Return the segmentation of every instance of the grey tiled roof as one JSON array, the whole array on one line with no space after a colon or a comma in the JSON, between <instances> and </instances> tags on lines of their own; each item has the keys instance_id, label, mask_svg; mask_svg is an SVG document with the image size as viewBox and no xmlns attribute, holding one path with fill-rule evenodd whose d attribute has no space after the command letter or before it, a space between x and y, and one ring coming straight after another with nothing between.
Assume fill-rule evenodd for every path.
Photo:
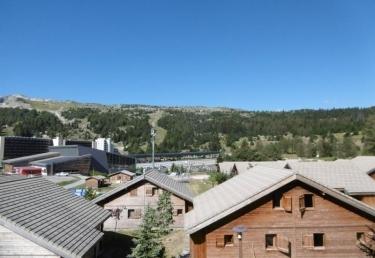
<instances>
[{"instance_id":1,"label":"grey tiled roof","mask_svg":"<svg viewBox=\"0 0 375 258\"><path fill-rule=\"evenodd\" d=\"M247 173L240 174L194 198L194 209L185 215L185 228L189 234L196 232L248 205L273 192L283 186L289 183L297 180L307 184L352 206L368 214L375 218L375 209L351 197L320 182L289 169L277 169L260 166L256 166Z\"/></svg>"},{"instance_id":2,"label":"grey tiled roof","mask_svg":"<svg viewBox=\"0 0 375 258\"><path fill-rule=\"evenodd\" d=\"M354 158L351 160L353 163L355 165L360 169L367 173L371 173L375 171L375 156L359 156L355 158Z\"/></svg>"},{"instance_id":3,"label":"grey tiled roof","mask_svg":"<svg viewBox=\"0 0 375 258\"><path fill-rule=\"evenodd\" d=\"M139 182L143 181L147 181L154 184L159 187L168 191L169 191L177 196L189 201L192 202L194 195L186 185L185 183L179 182L171 178L167 175L160 172L156 170L150 170L140 176L135 177L134 179L125 183L121 184L116 188L106 193L95 198L92 202L97 203L101 202L109 198L114 195L126 190L133 185Z\"/></svg>"},{"instance_id":4,"label":"grey tiled roof","mask_svg":"<svg viewBox=\"0 0 375 258\"><path fill-rule=\"evenodd\" d=\"M319 182L332 188L343 189L350 195L369 195L367 194L375 195L375 182L365 171L360 169L350 160L337 160L335 161L320 161L292 162L288 163L289 167L300 174Z\"/></svg>"},{"instance_id":5,"label":"grey tiled roof","mask_svg":"<svg viewBox=\"0 0 375 258\"><path fill-rule=\"evenodd\" d=\"M120 171L114 172L108 175L109 176L111 176L119 174L123 174L131 176L135 176L136 174L133 172L126 170L122 170Z\"/></svg>"},{"instance_id":6,"label":"grey tiled roof","mask_svg":"<svg viewBox=\"0 0 375 258\"><path fill-rule=\"evenodd\" d=\"M111 215L100 207L80 197L74 196L72 193L41 177L34 177L21 179L15 176L13 181L8 177L0 176L0 224L58 255L67 258L73 258L82 257L104 234L95 228L106 220Z\"/></svg>"}]
</instances>

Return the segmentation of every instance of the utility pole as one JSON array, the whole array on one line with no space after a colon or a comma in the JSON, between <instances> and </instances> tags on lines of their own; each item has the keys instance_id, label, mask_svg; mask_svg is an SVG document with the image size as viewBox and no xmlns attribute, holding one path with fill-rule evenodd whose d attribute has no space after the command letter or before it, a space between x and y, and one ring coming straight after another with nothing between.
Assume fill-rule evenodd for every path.
<instances>
[{"instance_id":1,"label":"utility pole","mask_svg":"<svg viewBox=\"0 0 375 258\"><path fill-rule=\"evenodd\" d=\"M156 132L154 128L151 128L151 135L152 151L152 168L155 169L154 159L155 151L155 140Z\"/></svg>"}]
</instances>

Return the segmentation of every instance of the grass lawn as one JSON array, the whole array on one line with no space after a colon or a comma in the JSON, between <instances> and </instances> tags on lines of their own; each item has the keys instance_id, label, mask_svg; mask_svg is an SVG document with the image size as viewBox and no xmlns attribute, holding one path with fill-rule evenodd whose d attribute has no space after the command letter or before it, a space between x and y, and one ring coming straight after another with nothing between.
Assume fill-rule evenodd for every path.
<instances>
[{"instance_id":1,"label":"grass lawn","mask_svg":"<svg viewBox=\"0 0 375 258\"><path fill-rule=\"evenodd\" d=\"M207 180L192 180L189 182L189 186L191 190L192 191L196 194L200 194L212 188L212 184Z\"/></svg>"},{"instance_id":2,"label":"grass lawn","mask_svg":"<svg viewBox=\"0 0 375 258\"><path fill-rule=\"evenodd\" d=\"M57 185L62 186L64 186L75 182L79 181L78 177L77 179L75 179L64 181L57 183Z\"/></svg>"},{"instance_id":3,"label":"grass lawn","mask_svg":"<svg viewBox=\"0 0 375 258\"><path fill-rule=\"evenodd\" d=\"M106 231L103 239L103 252L99 258L104 258L125 257L131 253L131 248L133 248L134 244L132 240L136 234L136 230L121 230L117 232ZM163 245L165 246L166 250L167 257L170 258L180 255L184 248L185 234L184 230L175 230L163 238Z\"/></svg>"},{"instance_id":4,"label":"grass lawn","mask_svg":"<svg viewBox=\"0 0 375 258\"><path fill-rule=\"evenodd\" d=\"M179 257L179 256L182 252L185 246L184 247L185 241L185 231L183 230L175 230L163 238L163 243L166 249L167 258L168 257Z\"/></svg>"}]
</instances>

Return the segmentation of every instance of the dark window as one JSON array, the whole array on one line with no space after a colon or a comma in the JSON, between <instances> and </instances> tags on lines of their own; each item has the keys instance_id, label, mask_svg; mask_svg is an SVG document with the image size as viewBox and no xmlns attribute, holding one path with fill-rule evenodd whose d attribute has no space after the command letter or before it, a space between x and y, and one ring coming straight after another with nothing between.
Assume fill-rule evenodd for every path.
<instances>
[{"instance_id":1,"label":"dark window","mask_svg":"<svg viewBox=\"0 0 375 258\"><path fill-rule=\"evenodd\" d=\"M181 209L177 209L177 215L182 215L183 214L183 210Z\"/></svg>"},{"instance_id":2,"label":"dark window","mask_svg":"<svg viewBox=\"0 0 375 258\"><path fill-rule=\"evenodd\" d=\"M224 235L224 246L228 246L233 245L233 235Z\"/></svg>"},{"instance_id":3,"label":"dark window","mask_svg":"<svg viewBox=\"0 0 375 258\"><path fill-rule=\"evenodd\" d=\"M282 194L281 196L280 192L275 192L273 196L273 208L280 208L281 206L281 202Z\"/></svg>"},{"instance_id":4,"label":"dark window","mask_svg":"<svg viewBox=\"0 0 375 258\"><path fill-rule=\"evenodd\" d=\"M356 239L359 240L364 236L364 232L357 232L356 235Z\"/></svg>"},{"instance_id":5,"label":"dark window","mask_svg":"<svg viewBox=\"0 0 375 258\"><path fill-rule=\"evenodd\" d=\"M313 200L313 194L305 194L304 196L305 208L312 208L314 207Z\"/></svg>"},{"instance_id":6,"label":"dark window","mask_svg":"<svg viewBox=\"0 0 375 258\"><path fill-rule=\"evenodd\" d=\"M266 234L265 239L265 245L266 249L273 249L277 246L275 245L276 239L276 234Z\"/></svg>"},{"instance_id":7,"label":"dark window","mask_svg":"<svg viewBox=\"0 0 375 258\"><path fill-rule=\"evenodd\" d=\"M158 194L158 188L154 187L152 189L152 195L154 196Z\"/></svg>"},{"instance_id":8,"label":"dark window","mask_svg":"<svg viewBox=\"0 0 375 258\"><path fill-rule=\"evenodd\" d=\"M322 233L314 233L313 237L314 243L314 247L324 247L324 234Z\"/></svg>"},{"instance_id":9,"label":"dark window","mask_svg":"<svg viewBox=\"0 0 375 258\"><path fill-rule=\"evenodd\" d=\"M129 209L128 212L128 218L131 219L140 219L141 217L141 209Z\"/></svg>"}]
</instances>

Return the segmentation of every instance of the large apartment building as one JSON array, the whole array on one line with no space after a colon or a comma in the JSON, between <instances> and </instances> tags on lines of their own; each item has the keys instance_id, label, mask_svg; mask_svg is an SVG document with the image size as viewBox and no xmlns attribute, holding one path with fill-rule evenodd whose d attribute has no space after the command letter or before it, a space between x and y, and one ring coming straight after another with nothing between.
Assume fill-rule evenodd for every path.
<instances>
[{"instance_id":1,"label":"large apartment building","mask_svg":"<svg viewBox=\"0 0 375 258\"><path fill-rule=\"evenodd\" d=\"M368 226L372 225L375 221L375 210L366 204L336 189L331 188L315 178L308 177L290 169L280 169L258 166L249 173L243 173L194 198L194 209L186 214L185 227L191 239L191 246L190 250L192 258L247 257L265 258L274 257L310 258L315 257L323 258L327 257L334 258L344 257L348 258L367 257L358 247L358 240L363 241L369 230Z\"/></svg>"}]
</instances>

